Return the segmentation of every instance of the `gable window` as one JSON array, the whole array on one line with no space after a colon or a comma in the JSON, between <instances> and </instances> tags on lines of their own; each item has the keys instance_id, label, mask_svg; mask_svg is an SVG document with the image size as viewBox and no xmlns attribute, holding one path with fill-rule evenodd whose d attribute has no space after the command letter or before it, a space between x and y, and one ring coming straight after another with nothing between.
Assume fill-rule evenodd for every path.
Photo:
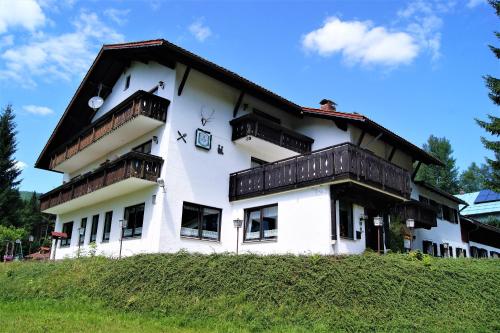
<instances>
[{"instance_id":1,"label":"gable window","mask_svg":"<svg viewBox=\"0 0 500 333\"><path fill-rule=\"evenodd\" d=\"M70 246L71 242L72 231L73 227L73 222L66 222L68 223L64 223L62 227L62 232L67 234L67 238L65 239L61 239L60 241L60 245L61 247L65 247Z\"/></svg>"},{"instance_id":2,"label":"gable window","mask_svg":"<svg viewBox=\"0 0 500 333\"><path fill-rule=\"evenodd\" d=\"M254 157L251 157L251 168L258 167L268 163L268 162L262 160Z\"/></svg>"},{"instance_id":3,"label":"gable window","mask_svg":"<svg viewBox=\"0 0 500 333\"><path fill-rule=\"evenodd\" d=\"M150 140L132 149L134 151L149 154L151 153L152 144L152 140Z\"/></svg>"},{"instance_id":4,"label":"gable window","mask_svg":"<svg viewBox=\"0 0 500 333\"><path fill-rule=\"evenodd\" d=\"M128 75L125 80L125 83L124 90L127 90L128 89L130 85L131 75Z\"/></svg>"},{"instance_id":5,"label":"gable window","mask_svg":"<svg viewBox=\"0 0 500 333\"><path fill-rule=\"evenodd\" d=\"M220 240L220 224L222 211L221 209L185 202L183 204L181 228L181 237L189 237L201 239L216 240Z\"/></svg>"},{"instance_id":6,"label":"gable window","mask_svg":"<svg viewBox=\"0 0 500 333\"><path fill-rule=\"evenodd\" d=\"M278 205L274 203L274 205L248 209L245 210L244 241L257 241L277 239L278 225L277 227L278 219Z\"/></svg>"},{"instance_id":7,"label":"gable window","mask_svg":"<svg viewBox=\"0 0 500 333\"><path fill-rule=\"evenodd\" d=\"M103 231L102 242L106 242L109 241L110 237L111 226L112 222L112 218L113 212L111 211L105 213L105 218Z\"/></svg>"},{"instance_id":8,"label":"gable window","mask_svg":"<svg viewBox=\"0 0 500 333\"><path fill-rule=\"evenodd\" d=\"M354 239L353 226L353 206L351 202L344 200L339 200L339 217L340 237Z\"/></svg>"},{"instance_id":9,"label":"gable window","mask_svg":"<svg viewBox=\"0 0 500 333\"><path fill-rule=\"evenodd\" d=\"M86 216L85 218L82 218L80 225L80 229L83 229L83 234L80 234L80 232L78 232L79 238L79 244L82 245L84 244L86 232L87 220Z\"/></svg>"},{"instance_id":10,"label":"gable window","mask_svg":"<svg viewBox=\"0 0 500 333\"><path fill-rule=\"evenodd\" d=\"M124 218L127 222L127 228L123 232L123 237L125 238L136 237L140 237L142 234L144 215L145 204L143 203L138 205L127 207L125 209Z\"/></svg>"},{"instance_id":11,"label":"gable window","mask_svg":"<svg viewBox=\"0 0 500 333\"><path fill-rule=\"evenodd\" d=\"M97 232L98 225L99 221L99 215L94 215L92 218L91 232L90 235L90 242L96 242Z\"/></svg>"}]
</instances>

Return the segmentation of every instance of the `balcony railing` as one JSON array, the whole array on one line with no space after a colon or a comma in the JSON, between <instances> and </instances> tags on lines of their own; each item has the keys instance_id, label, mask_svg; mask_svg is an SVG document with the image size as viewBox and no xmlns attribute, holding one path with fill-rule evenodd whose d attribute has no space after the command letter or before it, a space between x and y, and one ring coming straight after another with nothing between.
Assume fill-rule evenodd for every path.
<instances>
[{"instance_id":1,"label":"balcony railing","mask_svg":"<svg viewBox=\"0 0 500 333\"><path fill-rule=\"evenodd\" d=\"M249 114L236 119L235 119L230 122L233 128L232 137L233 141L249 136L253 136L275 144L287 149L300 153L307 153L311 151L311 147L314 140L306 136L291 130L271 121L253 114Z\"/></svg>"},{"instance_id":2,"label":"balcony railing","mask_svg":"<svg viewBox=\"0 0 500 333\"><path fill-rule=\"evenodd\" d=\"M54 169L55 167L84 149L137 116L142 115L164 122L166 121L166 114L170 101L156 95L140 90L133 94L128 98L105 114L104 116L88 126L70 140L68 144L60 148L52 158L50 164L50 168Z\"/></svg>"},{"instance_id":3,"label":"balcony railing","mask_svg":"<svg viewBox=\"0 0 500 333\"><path fill-rule=\"evenodd\" d=\"M400 217L402 221L406 221L406 219L413 219L415 222L415 227L420 228L424 228L429 229L437 226L437 209L429 205L415 200L411 200L403 204L396 206L394 212Z\"/></svg>"},{"instance_id":4,"label":"balcony railing","mask_svg":"<svg viewBox=\"0 0 500 333\"><path fill-rule=\"evenodd\" d=\"M93 171L73 179L69 182L64 184L45 194L40 197L41 207L42 211L69 201L93 192L110 185L132 177L146 180L154 182L159 178L163 159L153 155L136 152L130 152L113 161L105 164Z\"/></svg>"},{"instance_id":5,"label":"balcony railing","mask_svg":"<svg viewBox=\"0 0 500 333\"><path fill-rule=\"evenodd\" d=\"M229 197L231 201L273 193L324 183L345 179L359 182L396 195L405 198L409 198L411 191L409 172L375 155L371 152L360 148L350 143L333 146L316 151L249 169L231 174L230 179Z\"/></svg>"}]
</instances>

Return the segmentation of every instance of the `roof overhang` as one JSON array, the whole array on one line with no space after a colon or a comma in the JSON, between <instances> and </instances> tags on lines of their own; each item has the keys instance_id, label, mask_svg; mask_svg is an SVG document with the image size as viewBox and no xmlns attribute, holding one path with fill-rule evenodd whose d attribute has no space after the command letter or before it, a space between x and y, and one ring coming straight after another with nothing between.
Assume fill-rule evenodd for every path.
<instances>
[{"instance_id":1,"label":"roof overhang","mask_svg":"<svg viewBox=\"0 0 500 333\"><path fill-rule=\"evenodd\" d=\"M468 203L461 199L449 193L429 184L423 181L414 181L415 184L423 187L430 191L442 196L449 200L450 200L459 204L466 205L468 205Z\"/></svg>"}]
</instances>

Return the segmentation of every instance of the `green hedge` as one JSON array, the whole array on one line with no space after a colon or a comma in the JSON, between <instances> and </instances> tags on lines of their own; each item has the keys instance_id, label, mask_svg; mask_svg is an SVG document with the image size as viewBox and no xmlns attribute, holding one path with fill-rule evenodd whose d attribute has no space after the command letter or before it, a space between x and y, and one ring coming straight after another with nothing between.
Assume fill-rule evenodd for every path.
<instances>
[{"instance_id":1,"label":"green hedge","mask_svg":"<svg viewBox=\"0 0 500 333\"><path fill-rule=\"evenodd\" d=\"M117 260L97 257L44 263L16 263L0 265L0 300L55 299L77 299L83 302L100 302L117 309L174 318L177 326L226 331L402 331L460 332L465 331L500 331L500 260L441 259L425 258L421 261L412 256L395 254L382 256L372 254L345 257L317 256L196 255L184 253L171 254L143 255Z\"/></svg>"}]
</instances>

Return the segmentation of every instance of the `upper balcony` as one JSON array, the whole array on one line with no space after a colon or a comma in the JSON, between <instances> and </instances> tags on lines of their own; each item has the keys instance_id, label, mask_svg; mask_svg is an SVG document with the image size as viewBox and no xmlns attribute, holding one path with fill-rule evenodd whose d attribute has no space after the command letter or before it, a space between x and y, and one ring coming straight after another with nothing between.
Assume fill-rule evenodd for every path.
<instances>
[{"instance_id":1,"label":"upper balcony","mask_svg":"<svg viewBox=\"0 0 500 333\"><path fill-rule=\"evenodd\" d=\"M96 170L75 178L40 197L41 211L45 213L57 214L61 214L140 190L155 185L157 180L160 176L161 168L163 161L161 158L153 155L136 152L130 152L115 160L104 164Z\"/></svg>"},{"instance_id":2,"label":"upper balcony","mask_svg":"<svg viewBox=\"0 0 500 333\"><path fill-rule=\"evenodd\" d=\"M160 126L165 123L167 110L170 103L168 100L150 93L141 90L136 92L96 121L92 123L77 134L65 145L58 149L51 159L50 164L50 169L62 172L71 173L117 149L125 144L134 140Z\"/></svg>"},{"instance_id":3,"label":"upper balcony","mask_svg":"<svg viewBox=\"0 0 500 333\"><path fill-rule=\"evenodd\" d=\"M384 192L404 200L409 199L411 194L410 175L408 171L381 158L369 151L358 147L350 143L344 143L309 153L289 158L231 174L230 179L229 197L231 201L306 187L317 184L351 182L355 182L365 187Z\"/></svg>"},{"instance_id":4,"label":"upper balcony","mask_svg":"<svg viewBox=\"0 0 500 333\"><path fill-rule=\"evenodd\" d=\"M230 123L233 129L232 134L232 140L246 147L253 152L268 152L269 156L274 156L273 160L281 159L293 156L298 154L310 153L313 141L313 139L292 130L286 128L277 123L255 114L248 114L231 121Z\"/></svg>"}]
</instances>

